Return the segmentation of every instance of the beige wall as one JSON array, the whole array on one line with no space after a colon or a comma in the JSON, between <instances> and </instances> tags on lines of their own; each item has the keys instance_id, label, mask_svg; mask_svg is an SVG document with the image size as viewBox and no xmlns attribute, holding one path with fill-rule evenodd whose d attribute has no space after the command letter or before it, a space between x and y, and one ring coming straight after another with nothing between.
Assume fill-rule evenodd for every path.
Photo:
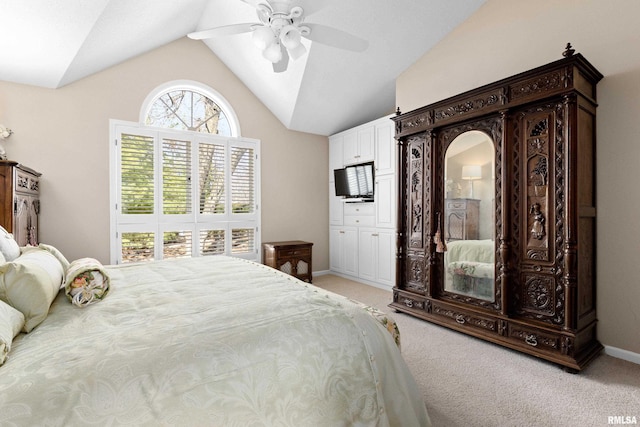
<instances>
[{"instance_id":1,"label":"beige wall","mask_svg":"<svg viewBox=\"0 0 640 427\"><path fill-rule=\"evenodd\" d=\"M397 105L404 112L561 58L566 43L570 42L605 76L598 86L597 149L598 184L597 189L598 228L597 245L597 262L599 337L603 344L640 354L640 275L637 267L640 262L640 187L633 175L640 167L640 55L638 48L640 41L637 19L640 14L640 2L633 0L489 0L477 12L407 70L397 80Z\"/></svg>"},{"instance_id":2,"label":"beige wall","mask_svg":"<svg viewBox=\"0 0 640 427\"><path fill-rule=\"evenodd\" d=\"M0 121L16 132L4 144L10 159L18 161L42 173L41 241L56 246L70 259L90 256L109 263L109 118L137 122L142 103L149 92L159 85L172 80L195 80L213 88L231 104L237 114L243 136L261 140L262 212L262 241L300 239L313 242L313 271L328 270L328 137L288 131L202 42L183 39L61 88L52 90L4 82L0 82Z\"/></svg>"}]
</instances>

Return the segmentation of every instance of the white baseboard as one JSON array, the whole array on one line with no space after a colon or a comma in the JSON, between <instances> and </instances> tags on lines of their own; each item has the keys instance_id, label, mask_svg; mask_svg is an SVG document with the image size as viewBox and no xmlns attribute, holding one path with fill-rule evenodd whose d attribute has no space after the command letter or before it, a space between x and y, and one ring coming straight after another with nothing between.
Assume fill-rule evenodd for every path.
<instances>
[{"instance_id":1,"label":"white baseboard","mask_svg":"<svg viewBox=\"0 0 640 427\"><path fill-rule=\"evenodd\" d=\"M604 345L604 353L613 357L625 360L636 364L640 364L640 354L636 353L626 350L610 346Z\"/></svg>"},{"instance_id":2,"label":"white baseboard","mask_svg":"<svg viewBox=\"0 0 640 427\"><path fill-rule=\"evenodd\" d=\"M321 271L316 271L312 272L312 275L313 277L326 275L331 273L331 271L329 270L323 270Z\"/></svg>"}]
</instances>

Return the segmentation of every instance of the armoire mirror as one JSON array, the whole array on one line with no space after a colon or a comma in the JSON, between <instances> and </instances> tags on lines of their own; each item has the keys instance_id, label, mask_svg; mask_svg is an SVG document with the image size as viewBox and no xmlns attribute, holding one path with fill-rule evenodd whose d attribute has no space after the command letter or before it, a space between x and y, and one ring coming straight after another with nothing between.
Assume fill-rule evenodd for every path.
<instances>
[{"instance_id":1,"label":"armoire mirror","mask_svg":"<svg viewBox=\"0 0 640 427\"><path fill-rule=\"evenodd\" d=\"M445 156L444 203L445 208L443 236L447 249L444 255L444 291L472 297L491 302L495 301L495 216L494 212L495 182L495 148L492 139L484 132L473 130L462 133L456 137L447 148Z\"/></svg>"}]
</instances>

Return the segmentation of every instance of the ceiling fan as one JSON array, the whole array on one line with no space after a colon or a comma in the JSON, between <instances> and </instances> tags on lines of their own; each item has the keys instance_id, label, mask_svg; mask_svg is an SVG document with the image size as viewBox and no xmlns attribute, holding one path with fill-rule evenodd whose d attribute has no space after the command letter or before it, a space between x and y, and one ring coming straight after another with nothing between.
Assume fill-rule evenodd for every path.
<instances>
[{"instance_id":1,"label":"ceiling fan","mask_svg":"<svg viewBox=\"0 0 640 427\"><path fill-rule=\"evenodd\" d=\"M322 25L303 22L305 17L304 9L298 5L292 4L290 0L240 0L256 8L260 23L244 23L221 26L206 30L189 33L188 37L196 40L252 32L252 38L254 42L262 51L264 57L272 63L274 72L283 72L288 68L289 57L295 60L306 53L306 48L301 42L301 37L330 46L356 52L361 52L367 49L368 45L367 41L338 29Z\"/></svg>"}]
</instances>

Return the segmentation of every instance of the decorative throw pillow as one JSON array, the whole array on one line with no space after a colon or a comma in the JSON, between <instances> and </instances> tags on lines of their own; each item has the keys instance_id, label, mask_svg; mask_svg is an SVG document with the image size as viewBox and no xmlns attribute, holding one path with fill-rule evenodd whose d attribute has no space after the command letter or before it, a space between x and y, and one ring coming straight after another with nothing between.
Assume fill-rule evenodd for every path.
<instances>
[{"instance_id":1,"label":"decorative throw pillow","mask_svg":"<svg viewBox=\"0 0 640 427\"><path fill-rule=\"evenodd\" d=\"M4 363L10 350L13 339L20 331L24 324L25 320L24 315L19 311L0 300L0 366Z\"/></svg>"},{"instance_id":2,"label":"decorative throw pillow","mask_svg":"<svg viewBox=\"0 0 640 427\"><path fill-rule=\"evenodd\" d=\"M4 257L6 261L12 261L20 256L20 248L18 244L14 239L12 234L8 232L0 225L0 251Z\"/></svg>"},{"instance_id":3,"label":"decorative throw pillow","mask_svg":"<svg viewBox=\"0 0 640 427\"><path fill-rule=\"evenodd\" d=\"M46 318L49 308L59 291L63 280L63 267L53 254L45 250L35 248L31 248L14 261L6 263L0 266L0 299L22 312L25 318L25 323L23 327L23 332L29 332Z\"/></svg>"},{"instance_id":4,"label":"decorative throw pillow","mask_svg":"<svg viewBox=\"0 0 640 427\"><path fill-rule=\"evenodd\" d=\"M70 263L64 255L58 249L51 245L40 243L38 247L42 249L46 250L54 255L58 260L62 266L63 268L64 275L66 275L66 273L70 265Z\"/></svg>"}]
</instances>

